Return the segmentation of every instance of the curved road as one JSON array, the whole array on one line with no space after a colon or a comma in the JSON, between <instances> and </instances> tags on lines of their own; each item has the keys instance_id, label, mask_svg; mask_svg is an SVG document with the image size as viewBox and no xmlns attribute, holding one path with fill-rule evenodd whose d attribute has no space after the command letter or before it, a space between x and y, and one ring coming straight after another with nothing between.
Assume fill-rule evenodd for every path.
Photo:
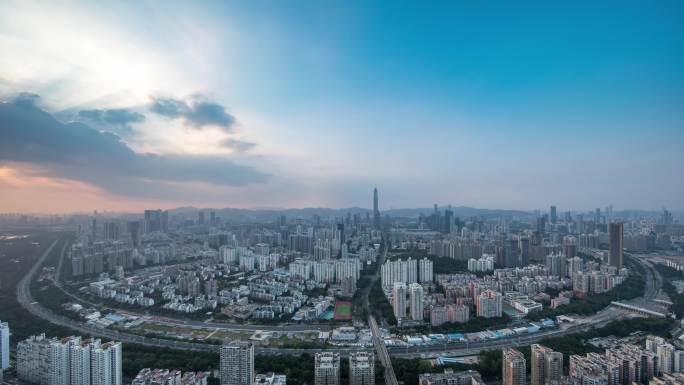
<instances>
[{"instance_id":1,"label":"curved road","mask_svg":"<svg viewBox=\"0 0 684 385\"><path fill-rule=\"evenodd\" d=\"M197 351L218 352L220 346L208 344L146 337L97 327L69 318L56 314L35 301L30 291L30 284L34 276L56 244L65 239L61 239L53 242L17 285L17 301L26 309L35 316L46 320L52 323L72 329L86 335L91 335L124 342L162 348L168 348ZM392 356L408 358L422 357L429 354L445 354L462 356L476 354L483 350L487 350L526 345L551 337L555 337L587 330L604 325L626 313L610 308L606 308L583 323L563 325L559 328L519 337L490 341L482 341L466 343L446 344L440 344L418 347L386 347ZM262 348L256 347L256 352L260 354L292 354L313 353L327 349L304 349ZM342 348L334 347L343 355L348 355L349 352L363 350L370 352L371 348ZM659 288L651 288L647 294L653 295ZM657 285L658 280L653 278L652 282ZM200 322L204 327L208 325Z\"/></svg>"}]
</instances>

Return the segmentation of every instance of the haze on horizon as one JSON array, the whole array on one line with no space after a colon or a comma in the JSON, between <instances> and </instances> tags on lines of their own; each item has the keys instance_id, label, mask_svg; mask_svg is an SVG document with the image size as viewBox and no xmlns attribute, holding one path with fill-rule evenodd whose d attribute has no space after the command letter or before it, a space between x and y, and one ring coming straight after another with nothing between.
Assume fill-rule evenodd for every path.
<instances>
[{"instance_id":1,"label":"haze on horizon","mask_svg":"<svg viewBox=\"0 0 684 385\"><path fill-rule=\"evenodd\" d=\"M442 3L431 7L391 2L202 3L158 2L119 3L3 1L0 8L0 212L84 212L96 209L131 212L153 207L370 207L373 186L380 188L381 209L428 207L434 202L475 207L530 210L553 204L564 210L603 207L654 209L684 209L682 167L684 160L684 3L676 1L648 2L534 2Z\"/></svg>"}]
</instances>

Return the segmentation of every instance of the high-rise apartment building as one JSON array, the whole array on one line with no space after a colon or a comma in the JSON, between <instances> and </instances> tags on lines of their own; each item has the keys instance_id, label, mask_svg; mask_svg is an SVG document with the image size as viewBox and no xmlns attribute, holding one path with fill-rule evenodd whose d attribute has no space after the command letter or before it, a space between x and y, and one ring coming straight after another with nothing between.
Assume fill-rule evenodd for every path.
<instances>
[{"instance_id":1,"label":"high-rise apartment building","mask_svg":"<svg viewBox=\"0 0 684 385\"><path fill-rule=\"evenodd\" d=\"M503 349L502 380L502 385L526 385L526 361L523 354L518 350L511 348Z\"/></svg>"},{"instance_id":2,"label":"high-rise apartment building","mask_svg":"<svg viewBox=\"0 0 684 385\"><path fill-rule=\"evenodd\" d=\"M623 223L610 223L609 228L609 264L616 267L620 270L624 265L624 257L623 253L624 243L624 227Z\"/></svg>"},{"instance_id":3,"label":"high-rise apartment building","mask_svg":"<svg viewBox=\"0 0 684 385\"><path fill-rule=\"evenodd\" d=\"M392 303L394 315L398 319L406 317L406 285L402 282L395 282L393 286L392 295Z\"/></svg>"},{"instance_id":4,"label":"high-rise apartment building","mask_svg":"<svg viewBox=\"0 0 684 385\"><path fill-rule=\"evenodd\" d=\"M491 290L487 290L479 294L476 304L477 316L487 318L502 317L502 295L495 291Z\"/></svg>"},{"instance_id":5,"label":"high-rise apartment building","mask_svg":"<svg viewBox=\"0 0 684 385\"><path fill-rule=\"evenodd\" d=\"M410 317L412 320L421 321L423 320L423 288L419 283L414 283L409 286Z\"/></svg>"},{"instance_id":6,"label":"high-rise apartment building","mask_svg":"<svg viewBox=\"0 0 684 385\"><path fill-rule=\"evenodd\" d=\"M533 344L531 347L531 385L546 385L560 381L563 371L563 357L562 353L554 351L548 348L538 344Z\"/></svg>"},{"instance_id":7,"label":"high-rise apartment building","mask_svg":"<svg viewBox=\"0 0 684 385\"><path fill-rule=\"evenodd\" d=\"M424 258L419 261L419 282L421 283L432 282L434 278L433 267L433 263L429 258Z\"/></svg>"},{"instance_id":8,"label":"high-rise apartment building","mask_svg":"<svg viewBox=\"0 0 684 385\"><path fill-rule=\"evenodd\" d=\"M375 381L375 359L373 353L365 352L351 352L349 358L349 385L374 385Z\"/></svg>"},{"instance_id":9,"label":"high-rise apartment building","mask_svg":"<svg viewBox=\"0 0 684 385\"><path fill-rule=\"evenodd\" d=\"M340 355L336 352L320 352L315 355L315 373L314 385L340 385Z\"/></svg>"},{"instance_id":10,"label":"high-rise apartment building","mask_svg":"<svg viewBox=\"0 0 684 385\"><path fill-rule=\"evenodd\" d=\"M223 345L220 350L220 381L221 385L253 385L254 377L254 348L251 343L242 341L231 341Z\"/></svg>"},{"instance_id":11,"label":"high-rise apartment building","mask_svg":"<svg viewBox=\"0 0 684 385\"><path fill-rule=\"evenodd\" d=\"M407 260L386 261L381 268L381 282L383 287L388 288L392 288L395 282L401 282L408 284L418 282L418 261L409 257Z\"/></svg>"},{"instance_id":12,"label":"high-rise apartment building","mask_svg":"<svg viewBox=\"0 0 684 385\"><path fill-rule=\"evenodd\" d=\"M657 360L657 375L672 374L674 371L674 367L675 349L673 345L668 343L664 343L657 346L656 350Z\"/></svg>"},{"instance_id":13,"label":"high-rise apartment building","mask_svg":"<svg viewBox=\"0 0 684 385\"><path fill-rule=\"evenodd\" d=\"M17 374L20 379L27 382L40 385L122 385L122 345L118 342L101 343L100 339L82 339L78 337L70 337L62 339L48 339L42 334L19 342L17 348Z\"/></svg>"},{"instance_id":14,"label":"high-rise apartment building","mask_svg":"<svg viewBox=\"0 0 684 385\"><path fill-rule=\"evenodd\" d=\"M0 372L9 368L10 342L10 331L8 323L0 321Z\"/></svg>"}]
</instances>

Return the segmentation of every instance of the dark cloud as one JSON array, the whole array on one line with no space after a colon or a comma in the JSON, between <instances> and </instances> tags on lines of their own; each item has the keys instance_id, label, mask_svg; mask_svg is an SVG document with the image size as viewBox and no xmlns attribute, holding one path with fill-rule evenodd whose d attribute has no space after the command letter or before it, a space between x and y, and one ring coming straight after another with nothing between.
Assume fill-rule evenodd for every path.
<instances>
[{"instance_id":1,"label":"dark cloud","mask_svg":"<svg viewBox=\"0 0 684 385\"><path fill-rule=\"evenodd\" d=\"M21 100L0 104L0 162L10 162L27 163L45 169L45 175L86 182L121 195L158 197L158 192L168 197L174 193L168 191L169 186L198 182L221 186L241 186L268 181L269 176L251 167L237 164L231 158L211 156L171 156L136 153L115 134L99 131L79 122L63 124L44 111Z\"/></svg>"},{"instance_id":2,"label":"dark cloud","mask_svg":"<svg viewBox=\"0 0 684 385\"><path fill-rule=\"evenodd\" d=\"M119 109L99 109L83 110L78 112L78 117L86 119L99 124L110 125L122 127L128 127L133 123L137 123L145 121L145 116L138 112L121 108Z\"/></svg>"},{"instance_id":3,"label":"dark cloud","mask_svg":"<svg viewBox=\"0 0 684 385\"><path fill-rule=\"evenodd\" d=\"M225 147L237 152L244 152L248 151L256 146L256 143L245 141L230 138L226 140L221 144Z\"/></svg>"},{"instance_id":4,"label":"dark cloud","mask_svg":"<svg viewBox=\"0 0 684 385\"><path fill-rule=\"evenodd\" d=\"M21 106L30 107L34 107L38 105L38 101L40 100L40 96L38 94L27 92L22 92L17 94L11 99L12 103Z\"/></svg>"},{"instance_id":5,"label":"dark cloud","mask_svg":"<svg viewBox=\"0 0 684 385\"><path fill-rule=\"evenodd\" d=\"M227 131L230 131L235 123L235 118L226 111L225 107L220 104L211 101L199 99L194 99L188 102L182 100L170 98L153 98L152 104L149 110L155 113L171 119L182 118L189 125L199 128L207 126L217 126L222 128Z\"/></svg>"}]
</instances>

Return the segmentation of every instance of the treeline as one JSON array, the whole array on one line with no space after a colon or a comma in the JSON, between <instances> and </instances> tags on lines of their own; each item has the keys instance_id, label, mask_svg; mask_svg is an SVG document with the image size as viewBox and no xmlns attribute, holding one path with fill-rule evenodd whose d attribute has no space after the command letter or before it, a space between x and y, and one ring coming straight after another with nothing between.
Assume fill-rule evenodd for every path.
<instances>
[{"instance_id":1,"label":"treeline","mask_svg":"<svg viewBox=\"0 0 684 385\"><path fill-rule=\"evenodd\" d=\"M541 311L535 312L528 315L529 320L537 320L545 318L550 318L565 314L575 314L586 315L593 314L601 310L610 305L612 301L626 300L642 296L644 292L645 284L643 276L638 274L632 274L624 282L607 292L599 294L592 294L584 299L572 299L570 304L564 305L556 309L546 308Z\"/></svg>"},{"instance_id":2,"label":"treeline","mask_svg":"<svg viewBox=\"0 0 684 385\"><path fill-rule=\"evenodd\" d=\"M390 325L396 325L397 321L393 311L393 309L382 289L381 279L376 281L371 288L369 295L369 304L370 310L376 318L379 321L383 319Z\"/></svg>"},{"instance_id":3,"label":"treeline","mask_svg":"<svg viewBox=\"0 0 684 385\"><path fill-rule=\"evenodd\" d=\"M663 282L663 288L673 304L670 309L676 316L680 320L684 314L684 294L679 293L672 283L669 281L684 278L684 274L682 272L667 266L658 264L654 266L664 279Z\"/></svg>"},{"instance_id":4,"label":"treeline","mask_svg":"<svg viewBox=\"0 0 684 385\"><path fill-rule=\"evenodd\" d=\"M182 350L157 348L131 344L124 344L122 359L124 376L129 379L134 378L139 371L144 368L159 368L172 369L184 371L211 371L219 368L219 356L217 353L194 351L190 352Z\"/></svg>"}]
</instances>

